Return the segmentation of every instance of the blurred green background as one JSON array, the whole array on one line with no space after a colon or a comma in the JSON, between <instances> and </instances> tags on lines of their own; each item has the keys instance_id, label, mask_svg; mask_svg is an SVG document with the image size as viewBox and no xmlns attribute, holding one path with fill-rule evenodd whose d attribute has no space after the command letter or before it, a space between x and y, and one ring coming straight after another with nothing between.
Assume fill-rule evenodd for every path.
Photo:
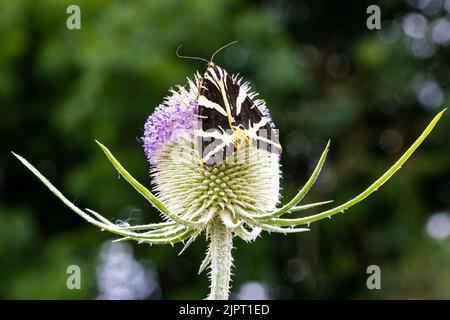
<instances>
[{"instance_id":1,"label":"blurred green background","mask_svg":"<svg viewBox=\"0 0 450 320\"><path fill-rule=\"evenodd\" d=\"M182 43L184 54L209 57L216 48L236 39L239 43L221 52L215 60L230 72L243 74L267 102L280 132L282 145L283 197L288 198L305 182L328 138L333 141L325 169L307 201L334 199L338 204L359 192L388 168L420 133L434 115L450 102L450 0L379 1L383 26L380 31L366 29L366 8L374 1L273 1L208 0L110 1L20 0L0 2L0 299L91 299L204 298L208 291L207 275L196 276L206 245L204 239L197 240L183 255L177 256L181 246L150 247L133 243L111 244L112 235L101 232L71 212L10 154L10 149L26 157L80 207L94 208L114 221L137 223L159 221L158 214L118 175L94 142L95 138L106 144L137 179L150 186L149 167L138 139L147 117L175 84L181 84L197 70L204 71L204 63L176 58L175 50ZM266 233L253 244L236 240L233 298L299 299L360 298L450 298L450 115L448 110L435 130L399 173L368 200L333 219L315 223L309 233L288 236ZM382 290L368 290L366 268L372 264L381 266ZM81 30L66 29L67 5L78 4L81 9ZM82 271L81 290L67 290L67 266L78 265Z\"/></svg>"}]
</instances>

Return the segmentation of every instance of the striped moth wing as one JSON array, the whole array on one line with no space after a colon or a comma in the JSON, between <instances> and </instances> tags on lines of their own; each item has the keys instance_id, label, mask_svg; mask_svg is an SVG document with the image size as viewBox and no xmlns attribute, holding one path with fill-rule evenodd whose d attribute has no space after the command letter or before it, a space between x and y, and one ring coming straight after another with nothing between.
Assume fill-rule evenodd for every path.
<instances>
[{"instance_id":1,"label":"striped moth wing","mask_svg":"<svg viewBox=\"0 0 450 320\"><path fill-rule=\"evenodd\" d=\"M277 135L270 124L270 120L264 116L258 107L264 101L260 100L252 101L256 94L250 92L250 88L248 83L241 84L241 80L236 76L230 77L224 69L210 62L204 75L200 80L198 104L200 129L198 134L201 138L202 154L202 163L209 165L215 165L223 162L241 146L247 144L252 144L269 152L280 154L281 150Z\"/></svg>"}]
</instances>

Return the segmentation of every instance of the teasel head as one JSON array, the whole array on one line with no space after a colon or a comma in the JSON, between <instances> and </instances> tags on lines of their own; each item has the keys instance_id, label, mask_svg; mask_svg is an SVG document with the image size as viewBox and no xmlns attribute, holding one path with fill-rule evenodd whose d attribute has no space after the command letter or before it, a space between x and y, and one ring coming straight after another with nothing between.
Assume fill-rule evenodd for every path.
<instances>
[{"instance_id":1,"label":"teasel head","mask_svg":"<svg viewBox=\"0 0 450 320\"><path fill-rule=\"evenodd\" d=\"M254 240L262 230L254 218L274 210L279 198L280 173L279 154L258 148L256 143L247 141L236 148L226 158L220 155L222 161L207 165L201 161L206 153L202 136L200 136L202 119L199 113L198 97L201 78L198 74L193 80L188 80L187 88L178 85L147 120L144 135L142 139L145 153L151 165L151 174L155 186L154 190L157 196L171 212L187 220L200 223L201 227L189 238L188 243L203 231L210 243L205 260L201 267L200 272L207 266L211 267L211 298L228 298L232 259L231 250L233 237L237 236L247 241ZM273 123L263 100L257 100L255 103L274 128ZM216 283L219 276L224 276L222 283Z\"/></svg>"},{"instance_id":2,"label":"teasel head","mask_svg":"<svg viewBox=\"0 0 450 320\"><path fill-rule=\"evenodd\" d=\"M150 173L154 186L152 192L134 178L105 146L97 141L102 150L121 176L157 209L164 221L160 223L133 225L117 225L102 215L90 209L82 210L71 202L32 165L25 158L13 153L34 174L59 198L72 210L93 225L120 236L117 241L133 240L151 245L183 243L182 252L201 234L205 235L209 243L204 261L200 264L199 273L209 267L210 285L209 299L225 299L229 298L232 263L233 237L239 237L247 241L254 241L263 231L287 234L308 231L310 224L344 211L363 200L385 183L407 160L430 133L444 112L438 113L415 142L405 152L393 166L367 188L353 198L335 207L311 215L285 218L280 216L314 208L331 203L328 201L299 205L314 184L324 163L330 143L328 142L313 171L303 187L284 205L279 205L280 181L281 175L279 153L261 148L249 141L237 144L230 155L213 164L204 163L202 137L198 128L202 118L199 112L199 90L203 78L198 74L184 86L179 86L172 90L159 107L148 117L142 141L145 154L150 163ZM254 104L272 128L276 127L263 100L254 100ZM233 76L232 80L237 82L250 97L255 97L246 83L240 84L241 80Z\"/></svg>"},{"instance_id":3,"label":"teasel head","mask_svg":"<svg viewBox=\"0 0 450 320\"><path fill-rule=\"evenodd\" d=\"M218 163L211 165L202 164L204 153L202 138L197 134L202 126L198 111L198 90L200 79L198 75L194 80L189 80L187 88L179 86L172 92L147 120L144 135L142 139L145 153L151 165L151 172L157 196L171 212L191 221L201 222L207 232L210 223L220 221L234 236L238 236L246 240L253 240L262 230L257 224L252 223L253 218L274 210L279 198L280 173L279 154L269 152L249 143L244 144L232 151L229 157ZM270 117L264 101L258 99L257 103L266 116Z\"/></svg>"}]
</instances>

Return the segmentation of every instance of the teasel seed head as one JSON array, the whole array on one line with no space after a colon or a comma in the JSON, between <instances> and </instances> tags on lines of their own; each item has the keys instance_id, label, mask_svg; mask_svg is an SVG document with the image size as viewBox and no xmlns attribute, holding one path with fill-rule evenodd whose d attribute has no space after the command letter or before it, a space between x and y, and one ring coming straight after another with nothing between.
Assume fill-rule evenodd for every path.
<instances>
[{"instance_id":1,"label":"teasel seed head","mask_svg":"<svg viewBox=\"0 0 450 320\"><path fill-rule=\"evenodd\" d=\"M231 157L220 163L210 166L201 163L202 154L196 134L199 119L197 100L199 75L188 81L188 89L179 87L171 93L147 120L143 140L144 150L151 165L151 174L157 196L172 212L188 220L208 222L218 217L227 228L232 231L254 216L275 210L279 197L280 175L279 155L256 147L251 144L244 145L235 151ZM262 100L258 100L258 105L265 116L270 118L269 112Z\"/></svg>"}]
</instances>

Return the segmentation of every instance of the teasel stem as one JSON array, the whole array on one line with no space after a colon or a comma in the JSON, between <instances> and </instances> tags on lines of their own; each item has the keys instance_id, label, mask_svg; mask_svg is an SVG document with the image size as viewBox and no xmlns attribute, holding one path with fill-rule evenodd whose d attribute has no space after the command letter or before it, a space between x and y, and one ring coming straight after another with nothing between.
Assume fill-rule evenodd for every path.
<instances>
[{"instance_id":1,"label":"teasel stem","mask_svg":"<svg viewBox=\"0 0 450 320\"><path fill-rule=\"evenodd\" d=\"M207 299L210 300L227 300L229 296L230 288L232 262L233 262L232 254L233 238L231 231L225 226L218 216L210 223L208 228L210 241L209 252L211 260L210 267L210 293Z\"/></svg>"}]
</instances>

